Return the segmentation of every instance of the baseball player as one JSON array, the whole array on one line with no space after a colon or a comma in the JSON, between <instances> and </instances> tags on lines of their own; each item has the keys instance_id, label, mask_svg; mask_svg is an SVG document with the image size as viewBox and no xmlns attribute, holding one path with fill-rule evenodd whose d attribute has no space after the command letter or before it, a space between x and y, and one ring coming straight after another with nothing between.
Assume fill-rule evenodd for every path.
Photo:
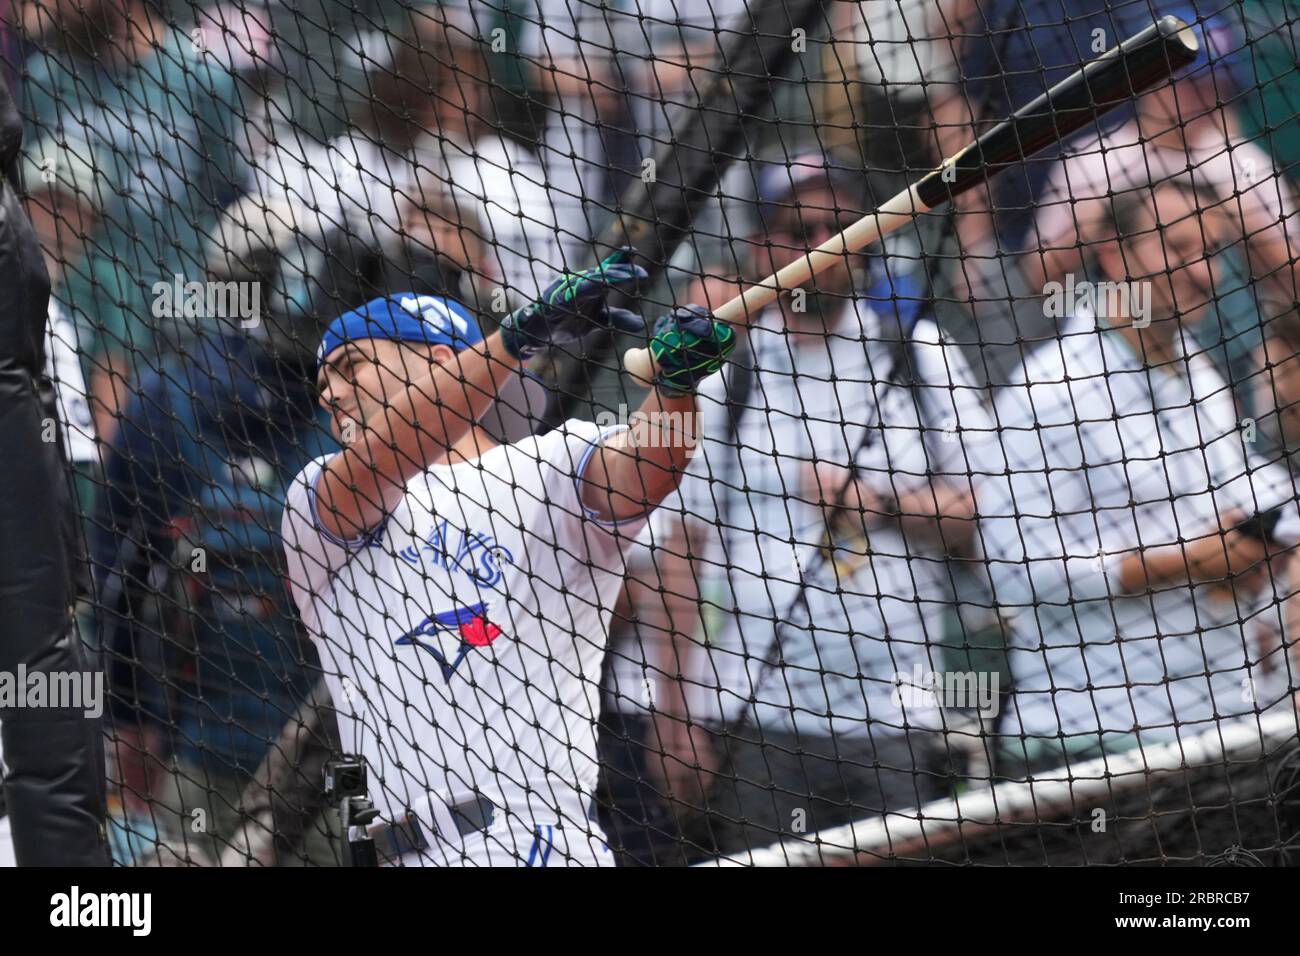
<instances>
[{"instance_id":1,"label":"baseball player","mask_svg":"<svg viewBox=\"0 0 1300 956\"><path fill-rule=\"evenodd\" d=\"M295 479L287 498L283 529L291 588L305 624L317 642L345 750L364 756L380 821L369 829L382 858L403 865L595 865L612 863L591 804L597 774L594 721L608 626L621 579L623 552L653 509L675 489L689 457L695 386L718 369L734 347L734 332L698 307L681 308L656 322L652 344L659 366L654 388L640 407L640 429L572 421L542 436L498 446L476 422L525 361L548 344L569 349L595 327L645 332L640 318L605 304L608 290L629 287L646 275L622 249L591 270L559 277L536 302L511 314L486 341L472 313L450 298L399 294L379 299L332 322L318 352L320 392L345 450L313 462Z\"/></svg>"}]
</instances>

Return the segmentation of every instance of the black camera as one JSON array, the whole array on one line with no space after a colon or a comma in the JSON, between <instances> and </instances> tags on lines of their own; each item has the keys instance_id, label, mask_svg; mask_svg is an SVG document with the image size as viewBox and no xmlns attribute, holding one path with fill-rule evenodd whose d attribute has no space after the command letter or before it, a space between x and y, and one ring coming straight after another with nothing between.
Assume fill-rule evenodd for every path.
<instances>
[{"instance_id":1,"label":"black camera","mask_svg":"<svg viewBox=\"0 0 1300 956\"><path fill-rule=\"evenodd\" d=\"M324 774L324 792L327 801L337 806L342 831L344 836L342 862L344 866L377 866L378 862L374 844L366 829L378 816L378 811L368 797L368 777L365 760L353 755L343 755L326 763Z\"/></svg>"},{"instance_id":2,"label":"black camera","mask_svg":"<svg viewBox=\"0 0 1300 956\"><path fill-rule=\"evenodd\" d=\"M366 796L368 790L368 782L367 769L364 761L356 757L347 756L329 761L326 765L324 775L324 787L326 800L334 804L346 798Z\"/></svg>"}]
</instances>

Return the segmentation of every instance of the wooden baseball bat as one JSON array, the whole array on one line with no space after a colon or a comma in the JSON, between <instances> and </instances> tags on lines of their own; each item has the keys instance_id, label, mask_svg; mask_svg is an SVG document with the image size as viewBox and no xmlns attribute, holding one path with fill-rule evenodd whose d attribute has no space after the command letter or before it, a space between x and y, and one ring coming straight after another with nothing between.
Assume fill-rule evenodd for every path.
<instances>
[{"instance_id":1,"label":"wooden baseball bat","mask_svg":"<svg viewBox=\"0 0 1300 956\"><path fill-rule=\"evenodd\" d=\"M718 320L735 322L769 305L783 292L796 288L851 253L857 252L908 223L914 216L931 210L1052 144L1061 140L1196 60L1200 46L1193 30L1180 18L1167 15L1092 61L1013 114L919 180L834 237L722 305L713 313ZM624 358L625 369L636 378L648 382L655 376L655 364L648 348L629 349Z\"/></svg>"}]
</instances>

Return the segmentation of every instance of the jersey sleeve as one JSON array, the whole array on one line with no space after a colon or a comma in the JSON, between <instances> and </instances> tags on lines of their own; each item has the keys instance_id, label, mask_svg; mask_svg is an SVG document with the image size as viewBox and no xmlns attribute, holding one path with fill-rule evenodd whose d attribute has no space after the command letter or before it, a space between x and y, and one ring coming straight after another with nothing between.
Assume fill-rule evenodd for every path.
<instances>
[{"instance_id":1,"label":"jersey sleeve","mask_svg":"<svg viewBox=\"0 0 1300 956\"><path fill-rule=\"evenodd\" d=\"M288 490L281 522L281 530L286 562L285 566L291 593L300 611L305 614L312 596L326 591L329 577L347 562L358 549L366 544L368 537L362 536L350 541L342 539L325 529L319 519L316 486L325 465L332 456L326 455L312 461L293 479Z\"/></svg>"},{"instance_id":2,"label":"jersey sleeve","mask_svg":"<svg viewBox=\"0 0 1300 956\"><path fill-rule=\"evenodd\" d=\"M591 459L604 441L626 430L626 425L602 426L596 423L572 420L538 440L537 447L547 486L557 489L551 494L550 515L546 526L554 528L555 544L579 557L596 563L621 557L644 529L651 512L618 520L606 520L584 504L581 493L583 477Z\"/></svg>"}]
</instances>

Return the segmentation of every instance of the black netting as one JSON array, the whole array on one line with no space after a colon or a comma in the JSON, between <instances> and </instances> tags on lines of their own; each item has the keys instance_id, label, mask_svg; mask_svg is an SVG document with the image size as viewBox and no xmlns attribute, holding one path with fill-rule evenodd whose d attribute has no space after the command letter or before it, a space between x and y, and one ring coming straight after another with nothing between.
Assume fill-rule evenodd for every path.
<instances>
[{"instance_id":1,"label":"black netting","mask_svg":"<svg viewBox=\"0 0 1300 956\"><path fill-rule=\"evenodd\" d=\"M299 1L42 0L15 5L0 37L22 148L3 172L16 203L2 225L12 314L47 312L43 375L17 334L0 338L0 418L59 449L66 484L24 469L4 491L3 615L41 633L0 660L11 826L21 862L31 862L40 813L101 816L116 865L272 865L417 864L1290 864L1300 829L1296 704L1300 296L1297 292L1300 8L1288 0L601 0ZM1163 76L1089 112L1083 129L952 195L878 219L881 234L813 262L807 254L905 190L1026 103L1167 15ZM801 259L818 267L769 302L725 303ZM68 605L72 641L40 623L39 609ZM36 707L77 714L59 733L31 721ZM17 518L48 513L65 522L38 534ZM28 670L48 675L49 697L33 699ZM1196 47L1193 64L1170 63L1176 42ZM35 242L53 289L44 310ZM81 776L84 800L52 797ZM71 771L41 769L67 749Z\"/></svg>"}]
</instances>

